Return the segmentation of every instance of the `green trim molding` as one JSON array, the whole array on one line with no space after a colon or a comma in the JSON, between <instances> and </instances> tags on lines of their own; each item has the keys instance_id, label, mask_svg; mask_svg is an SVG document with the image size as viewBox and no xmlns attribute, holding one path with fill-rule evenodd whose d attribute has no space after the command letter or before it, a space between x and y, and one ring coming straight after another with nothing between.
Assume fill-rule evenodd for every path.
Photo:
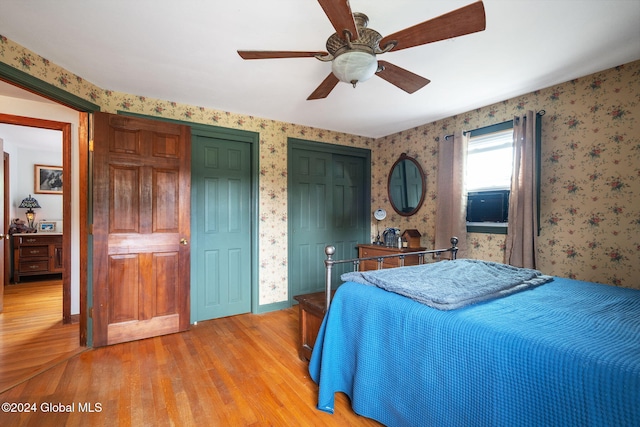
<instances>
[{"instance_id":1,"label":"green trim molding","mask_svg":"<svg viewBox=\"0 0 640 427\"><path fill-rule=\"evenodd\" d=\"M100 107L96 104L79 97L29 74L4 63L0 62L0 79L29 91L45 97L65 105L76 110L86 112L91 112L100 111Z\"/></svg>"}]
</instances>

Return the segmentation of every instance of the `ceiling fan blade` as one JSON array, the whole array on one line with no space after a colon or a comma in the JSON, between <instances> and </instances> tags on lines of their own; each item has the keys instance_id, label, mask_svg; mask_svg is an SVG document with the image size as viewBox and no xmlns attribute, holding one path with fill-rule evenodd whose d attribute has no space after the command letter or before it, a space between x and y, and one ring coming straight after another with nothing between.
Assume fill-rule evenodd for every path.
<instances>
[{"instance_id":1,"label":"ceiling fan blade","mask_svg":"<svg viewBox=\"0 0 640 427\"><path fill-rule=\"evenodd\" d=\"M325 56L329 54L327 52L319 51L315 52L307 51L240 51L239 49L238 53L242 58L246 60L257 59L265 59L288 58L313 57L318 56Z\"/></svg>"},{"instance_id":2,"label":"ceiling fan blade","mask_svg":"<svg viewBox=\"0 0 640 427\"><path fill-rule=\"evenodd\" d=\"M402 68L385 61L379 61L378 64L383 69L375 74L390 83L410 94L415 92L431 82L429 80Z\"/></svg>"},{"instance_id":3,"label":"ceiling fan blade","mask_svg":"<svg viewBox=\"0 0 640 427\"><path fill-rule=\"evenodd\" d=\"M338 78L331 72L327 77L315 90L307 99L308 100L321 99L326 98L333 89L339 82Z\"/></svg>"},{"instance_id":4,"label":"ceiling fan blade","mask_svg":"<svg viewBox=\"0 0 640 427\"><path fill-rule=\"evenodd\" d=\"M352 41L358 39L358 33L355 21L348 0L318 0L325 13L339 36L343 36L345 30L349 31L352 37Z\"/></svg>"},{"instance_id":5,"label":"ceiling fan blade","mask_svg":"<svg viewBox=\"0 0 640 427\"><path fill-rule=\"evenodd\" d=\"M484 30L486 26L485 10L482 1L478 1L435 18L405 29L384 37L379 44L382 48L389 43L393 41L397 41L397 45L391 50L395 51L421 45L452 38Z\"/></svg>"}]
</instances>

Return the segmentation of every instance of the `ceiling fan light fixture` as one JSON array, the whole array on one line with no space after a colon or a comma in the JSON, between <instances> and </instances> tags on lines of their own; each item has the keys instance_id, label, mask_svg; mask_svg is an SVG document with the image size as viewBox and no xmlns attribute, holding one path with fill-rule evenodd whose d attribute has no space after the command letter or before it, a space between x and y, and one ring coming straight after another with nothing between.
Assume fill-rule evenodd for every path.
<instances>
[{"instance_id":1,"label":"ceiling fan light fixture","mask_svg":"<svg viewBox=\"0 0 640 427\"><path fill-rule=\"evenodd\" d=\"M294 58L314 57L323 62L332 62L332 71L307 99L312 100L326 98L340 81L350 83L355 87L358 82L366 81L375 74L404 91L410 94L420 89L431 81L425 78L385 61L377 61L375 56L394 50L400 50L449 39L485 30L486 22L484 6L481 0L431 19L383 37L375 30L368 28L368 16L358 12L352 12L348 0L319 0L323 10L336 31L326 40L326 52L318 51L237 51L243 59Z\"/></svg>"},{"instance_id":2,"label":"ceiling fan light fixture","mask_svg":"<svg viewBox=\"0 0 640 427\"><path fill-rule=\"evenodd\" d=\"M353 50L345 52L333 59L332 66L332 72L341 82L351 83L355 87L356 83L365 81L372 77L376 72L378 68L378 62L375 55L366 52Z\"/></svg>"}]
</instances>

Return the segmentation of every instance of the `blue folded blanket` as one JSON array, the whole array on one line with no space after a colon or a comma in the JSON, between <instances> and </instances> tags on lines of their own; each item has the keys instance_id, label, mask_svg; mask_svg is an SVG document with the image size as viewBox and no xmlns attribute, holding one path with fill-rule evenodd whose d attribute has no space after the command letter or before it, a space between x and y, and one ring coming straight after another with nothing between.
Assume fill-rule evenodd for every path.
<instances>
[{"instance_id":1,"label":"blue folded blanket","mask_svg":"<svg viewBox=\"0 0 640 427\"><path fill-rule=\"evenodd\" d=\"M501 297L537 286L553 280L552 276L543 275L540 271L487 261L467 259L449 260L429 264L361 272L350 272L342 275L341 280L377 286L388 291L394 292L440 310L452 310L482 301Z\"/></svg>"}]
</instances>

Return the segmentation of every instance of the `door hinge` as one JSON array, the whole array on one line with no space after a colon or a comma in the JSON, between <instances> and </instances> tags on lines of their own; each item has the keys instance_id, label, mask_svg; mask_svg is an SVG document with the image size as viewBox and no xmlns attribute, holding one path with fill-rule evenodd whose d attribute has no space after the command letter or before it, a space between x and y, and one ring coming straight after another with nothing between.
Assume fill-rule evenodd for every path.
<instances>
[{"instance_id":1,"label":"door hinge","mask_svg":"<svg viewBox=\"0 0 640 427\"><path fill-rule=\"evenodd\" d=\"M94 151L94 141L93 139L89 141L89 151L92 152Z\"/></svg>"},{"instance_id":2,"label":"door hinge","mask_svg":"<svg viewBox=\"0 0 640 427\"><path fill-rule=\"evenodd\" d=\"M93 224L89 224L88 228L90 229L88 231L89 235L93 235Z\"/></svg>"},{"instance_id":3,"label":"door hinge","mask_svg":"<svg viewBox=\"0 0 640 427\"><path fill-rule=\"evenodd\" d=\"M90 307L88 310L88 316L89 318L93 318L93 307Z\"/></svg>"}]
</instances>

